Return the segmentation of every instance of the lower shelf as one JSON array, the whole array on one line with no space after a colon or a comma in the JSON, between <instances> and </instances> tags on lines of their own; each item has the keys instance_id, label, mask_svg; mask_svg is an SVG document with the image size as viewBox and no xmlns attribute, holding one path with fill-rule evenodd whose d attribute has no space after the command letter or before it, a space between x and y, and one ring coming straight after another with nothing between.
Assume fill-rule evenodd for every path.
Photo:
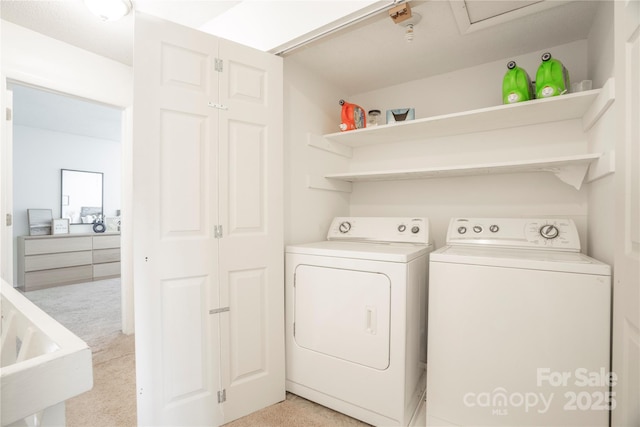
<instances>
[{"instance_id":1,"label":"lower shelf","mask_svg":"<svg viewBox=\"0 0 640 427\"><path fill-rule=\"evenodd\" d=\"M579 190L591 163L601 157L602 153L592 153L572 156L522 161L455 166L400 170L359 172L325 175L326 179L353 182L425 179L496 174L539 172L551 172L564 182Z\"/></svg>"}]
</instances>

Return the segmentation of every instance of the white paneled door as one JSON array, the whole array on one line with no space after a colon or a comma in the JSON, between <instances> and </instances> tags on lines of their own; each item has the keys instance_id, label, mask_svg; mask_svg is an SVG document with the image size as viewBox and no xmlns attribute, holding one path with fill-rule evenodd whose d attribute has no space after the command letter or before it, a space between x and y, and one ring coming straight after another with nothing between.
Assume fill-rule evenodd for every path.
<instances>
[{"instance_id":1,"label":"white paneled door","mask_svg":"<svg viewBox=\"0 0 640 427\"><path fill-rule=\"evenodd\" d=\"M612 353L613 371L618 376L614 388L616 404L612 417L612 426L640 426L640 218L640 33L640 0L635 0L615 1L616 87L616 109L618 116L616 154L616 240L613 317L613 346Z\"/></svg>"},{"instance_id":2,"label":"white paneled door","mask_svg":"<svg viewBox=\"0 0 640 427\"><path fill-rule=\"evenodd\" d=\"M227 400L224 406L224 423L285 399L284 312L283 182L282 115L283 108L282 65L281 58L221 39L218 53L222 63L219 100L223 107L220 113L220 221L223 237L220 241L220 304L231 309L221 317L221 375Z\"/></svg>"},{"instance_id":3,"label":"white paneled door","mask_svg":"<svg viewBox=\"0 0 640 427\"><path fill-rule=\"evenodd\" d=\"M139 14L136 18L134 57L133 171L134 177L134 276L136 327L136 359L139 425L217 425L284 399L282 216L282 67L280 58L234 45L228 50L220 39L191 29Z\"/></svg>"}]
</instances>

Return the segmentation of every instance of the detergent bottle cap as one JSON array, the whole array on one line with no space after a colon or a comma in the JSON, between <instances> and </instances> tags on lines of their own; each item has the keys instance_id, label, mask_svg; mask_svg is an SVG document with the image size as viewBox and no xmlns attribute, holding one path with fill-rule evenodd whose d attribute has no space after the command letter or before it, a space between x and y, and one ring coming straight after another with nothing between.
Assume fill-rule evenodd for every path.
<instances>
[{"instance_id":1,"label":"detergent bottle cap","mask_svg":"<svg viewBox=\"0 0 640 427\"><path fill-rule=\"evenodd\" d=\"M516 66L516 62L514 61L510 61L509 63L508 61L507 68L510 70L514 69Z\"/></svg>"},{"instance_id":2,"label":"detergent bottle cap","mask_svg":"<svg viewBox=\"0 0 640 427\"><path fill-rule=\"evenodd\" d=\"M542 61L545 62L549 61L551 58L552 57L550 53L549 52L545 52L541 57Z\"/></svg>"}]
</instances>

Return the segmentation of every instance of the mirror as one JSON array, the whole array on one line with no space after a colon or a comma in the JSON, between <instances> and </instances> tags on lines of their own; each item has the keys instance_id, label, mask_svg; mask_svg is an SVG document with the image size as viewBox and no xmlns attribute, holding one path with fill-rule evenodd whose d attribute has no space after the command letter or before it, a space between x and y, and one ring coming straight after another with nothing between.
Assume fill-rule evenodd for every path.
<instances>
[{"instance_id":1,"label":"mirror","mask_svg":"<svg viewBox=\"0 0 640 427\"><path fill-rule=\"evenodd\" d=\"M61 169L61 217L69 219L71 224L90 224L103 216L103 173L99 172L95 172Z\"/></svg>"}]
</instances>

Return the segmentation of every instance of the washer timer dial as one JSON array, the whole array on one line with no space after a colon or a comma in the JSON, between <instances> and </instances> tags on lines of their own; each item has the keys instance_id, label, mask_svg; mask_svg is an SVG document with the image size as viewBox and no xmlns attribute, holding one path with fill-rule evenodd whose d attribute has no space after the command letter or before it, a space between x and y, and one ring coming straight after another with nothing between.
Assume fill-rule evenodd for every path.
<instances>
[{"instance_id":1,"label":"washer timer dial","mask_svg":"<svg viewBox=\"0 0 640 427\"><path fill-rule=\"evenodd\" d=\"M560 233L559 229L554 225L550 224L548 224L541 227L540 226L539 232L542 237L548 240L550 240L554 239L558 237Z\"/></svg>"}]
</instances>

